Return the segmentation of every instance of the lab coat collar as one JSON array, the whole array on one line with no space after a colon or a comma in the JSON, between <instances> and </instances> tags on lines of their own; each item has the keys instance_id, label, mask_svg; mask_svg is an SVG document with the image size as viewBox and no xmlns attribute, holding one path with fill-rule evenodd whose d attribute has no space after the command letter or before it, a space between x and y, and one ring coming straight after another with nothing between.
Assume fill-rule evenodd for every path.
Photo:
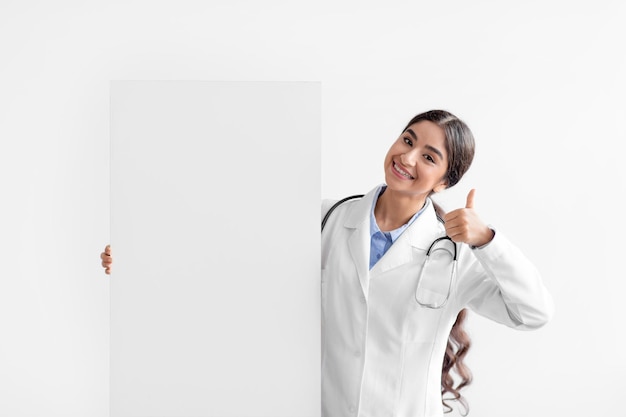
<instances>
[{"instance_id":1,"label":"lab coat collar","mask_svg":"<svg viewBox=\"0 0 626 417\"><path fill-rule=\"evenodd\" d=\"M354 229L349 238L348 244L357 272L364 297L367 299L369 287L369 258L371 238L369 228L370 211L373 201L379 190L380 186L370 191L362 198L354 203L350 208L344 226L350 229Z\"/></svg>"},{"instance_id":2,"label":"lab coat collar","mask_svg":"<svg viewBox=\"0 0 626 417\"><path fill-rule=\"evenodd\" d=\"M432 201L428 198L427 205L424 210L406 230L402 233L385 254L374 266L370 272L371 275L376 275L413 261L418 257L421 259L433 241L439 237L445 235L445 230L443 226L437 219Z\"/></svg>"},{"instance_id":3,"label":"lab coat collar","mask_svg":"<svg viewBox=\"0 0 626 417\"><path fill-rule=\"evenodd\" d=\"M348 215L343 225L348 228L359 228L365 224L369 230L369 217L372 204L374 199L378 193L380 188L383 185L379 185L366 194L351 207Z\"/></svg>"},{"instance_id":4,"label":"lab coat collar","mask_svg":"<svg viewBox=\"0 0 626 417\"><path fill-rule=\"evenodd\" d=\"M403 234L408 244L415 248L427 251L433 241L437 238L445 235L445 227L437 218L433 202L429 197L427 200L427 206L422 214L416 219L412 225L407 228ZM402 236L397 239L403 238Z\"/></svg>"},{"instance_id":5,"label":"lab coat collar","mask_svg":"<svg viewBox=\"0 0 626 417\"><path fill-rule=\"evenodd\" d=\"M367 297L369 286L369 274L381 273L413 260L417 253L413 248L426 252L431 243L437 238L446 234L443 226L437 219L432 201L428 198L427 206L421 214L398 238L385 254L370 271L369 266L369 257L371 242L369 218L371 207L380 187L380 185L369 192L361 199L355 202L349 210L344 226L348 228L355 229L349 239L349 248L355 264L364 296Z\"/></svg>"}]
</instances>

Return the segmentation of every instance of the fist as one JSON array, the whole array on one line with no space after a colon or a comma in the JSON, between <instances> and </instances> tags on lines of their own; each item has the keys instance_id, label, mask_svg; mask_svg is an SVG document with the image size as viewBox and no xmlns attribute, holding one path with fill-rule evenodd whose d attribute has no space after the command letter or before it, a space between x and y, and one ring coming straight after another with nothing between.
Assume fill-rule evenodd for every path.
<instances>
[{"instance_id":1,"label":"fist","mask_svg":"<svg viewBox=\"0 0 626 417\"><path fill-rule=\"evenodd\" d=\"M105 268L105 272L106 274L110 274L112 262L113 262L111 254L111 249L109 244L105 248L103 253L101 253L102 266Z\"/></svg>"},{"instance_id":2,"label":"fist","mask_svg":"<svg viewBox=\"0 0 626 417\"><path fill-rule=\"evenodd\" d=\"M494 232L485 224L481 221L474 209L474 203L475 189L472 189L468 194L465 207L451 211L443 216L446 233L454 242L461 243L465 243L471 246L479 247L488 243L494 238Z\"/></svg>"}]
</instances>

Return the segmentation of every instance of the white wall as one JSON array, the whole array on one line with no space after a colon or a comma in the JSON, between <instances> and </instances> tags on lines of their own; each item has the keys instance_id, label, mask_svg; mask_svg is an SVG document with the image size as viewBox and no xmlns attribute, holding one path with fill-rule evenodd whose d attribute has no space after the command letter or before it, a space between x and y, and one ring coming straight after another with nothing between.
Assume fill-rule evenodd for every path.
<instances>
[{"instance_id":1,"label":"white wall","mask_svg":"<svg viewBox=\"0 0 626 417\"><path fill-rule=\"evenodd\" d=\"M99 253L108 241L109 81L118 79L305 80L322 81L322 195L330 198L367 190L382 179L382 155L409 118L419 111L436 107L447 108L466 120L478 136L478 157L466 179L447 195L450 206L462 203L468 187L477 187L476 203L484 219L504 229L537 263L557 301L557 316L546 328L534 333L517 333L473 316L470 323L475 345L470 359L477 378L467 393L474 415L619 415L619 375L626 370L615 349L625 343L616 297L625 289L617 263L624 227L618 220L624 188L621 151L626 134L622 121L624 113L624 6L618 1L575 2L555 1L499 2L344 1L216 1L54 1L0 2L0 173L3 197L0 214L2 272L0 282L0 416L107 416L109 412L109 282L99 266Z\"/></svg>"}]
</instances>

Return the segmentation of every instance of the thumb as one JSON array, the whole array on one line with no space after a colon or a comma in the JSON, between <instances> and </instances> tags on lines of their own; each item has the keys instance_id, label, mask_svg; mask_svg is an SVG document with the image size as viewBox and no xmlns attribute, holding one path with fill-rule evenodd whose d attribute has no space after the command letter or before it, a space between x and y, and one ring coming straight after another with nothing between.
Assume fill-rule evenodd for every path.
<instances>
[{"instance_id":1,"label":"thumb","mask_svg":"<svg viewBox=\"0 0 626 417\"><path fill-rule=\"evenodd\" d=\"M474 203L475 189L471 189L469 193L468 194L466 204L466 208L472 208L474 207Z\"/></svg>"}]
</instances>

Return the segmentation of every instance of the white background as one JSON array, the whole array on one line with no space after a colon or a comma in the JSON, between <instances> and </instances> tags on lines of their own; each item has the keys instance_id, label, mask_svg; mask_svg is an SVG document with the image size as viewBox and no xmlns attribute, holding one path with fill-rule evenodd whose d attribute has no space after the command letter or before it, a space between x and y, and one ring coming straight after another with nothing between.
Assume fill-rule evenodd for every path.
<instances>
[{"instance_id":1,"label":"white background","mask_svg":"<svg viewBox=\"0 0 626 417\"><path fill-rule=\"evenodd\" d=\"M465 393L476 416L621 415L624 363L619 352L625 341L620 295L625 290L620 244L625 228L620 220L625 181L622 165L625 135L625 9L619 0L498 2L494 0L429 2L417 1L225 1L3 1L0 5L0 170L2 201L0 208L0 416L109 416L109 282L99 265L99 254L109 239L109 81L118 79L245 80L322 81L322 196L332 198L365 191L382 181L382 161L387 148L414 113L437 107L448 109L467 121L478 139L477 157L468 176L447 195L446 207L462 205L469 187L477 187L476 206L483 218L501 229L536 262L556 300L557 315L549 325L536 332L518 333L472 315L469 326L475 343L469 357L476 381Z\"/></svg>"}]
</instances>

